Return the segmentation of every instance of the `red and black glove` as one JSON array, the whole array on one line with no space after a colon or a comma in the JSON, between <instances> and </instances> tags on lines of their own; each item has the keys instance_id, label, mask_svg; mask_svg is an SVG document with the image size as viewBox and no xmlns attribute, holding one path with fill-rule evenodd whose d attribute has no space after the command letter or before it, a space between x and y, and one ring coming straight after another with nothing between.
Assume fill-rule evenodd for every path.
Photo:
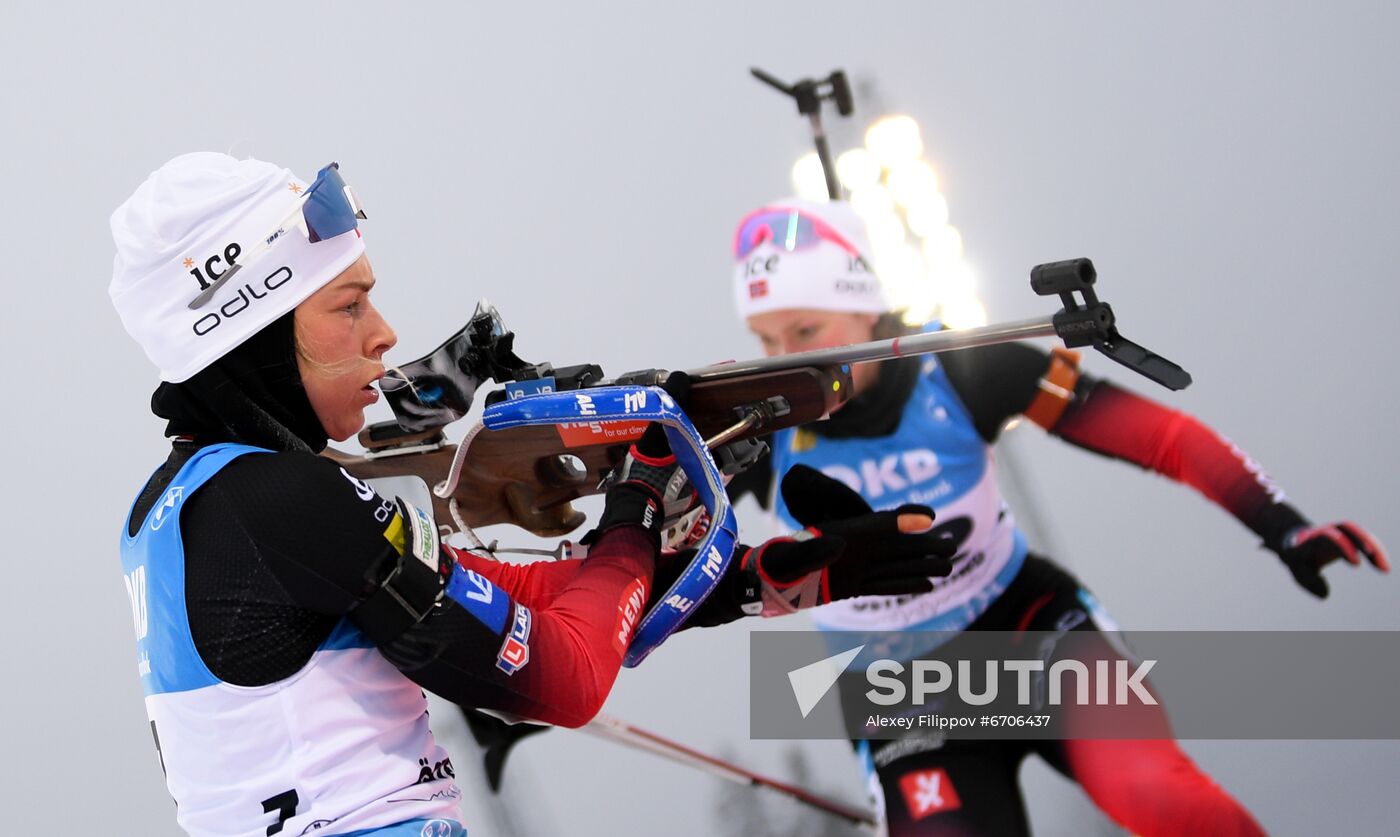
<instances>
[{"instance_id":1,"label":"red and black glove","mask_svg":"<svg viewBox=\"0 0 1400 837\"><path fill-rule=\"evenodd\" d=\"M607 490L604 511L596 527L579 542L587 546L611 526L629 523L640 523L655 536L659 548L665 544L671 530L684 518L698 507L699 499L672 452L663 425L653 423L648 425L642 437L630 446L626 455L606 479ZM691 382L684 372L672 372L662 388L683 409L688 399Z\"/></svg>"},{"instance_id":2,"label":"red and black glove","mask_svg":"<svg viewBox=\"0 0 1400 837\"><path fill-rule=\"evenodd\" d=\"M608 505L594 533L580 542L586 544L611 525L631 520L637 516L635 498L622 494L614 498L612 488L623 485L644 489L661 513L660 536L662 550L673 551L686 548L699 541L708 530L709 520L695 489L676 461L663 427L654 423L649 425L641 438L630 447L627 455L608 477ZM752 465L767 452L767 443L754 439L743 439L725 444L711 452L725 482ZM685 373L677 371L669 374L664 384L665 391L683 410L687 405L692 382ZM616 501L616 509L608 511Z\"/></svg>"},{"instance_id":3,"label":"red and black glove","mask_svg":"<svg viewBox=\"0 0 1400 837\"><path fill-rule=\"evenodd\" d=\"M1363 558L1380 571L1389 572L1390 564L1383 546L1361 527L1351 522L1339 522L1318 526L1301 526L1288 531L1277 544L1269 544L1269 548L1276 552L1292 574L1296 582L1306 590L1319 598L1327 598L1330 589L1320 571L1328 564L1343 559L1354 566L1360 566Z\"/></svg>"},{"instance_id":4,"label":"red and black glove","mask_svg":"<svg viewBox=\"0 0 1400 837\"><path fill-rule=\"evenodd\" d=\"M640 439L629 447L628 453L608 477L604 510L596 526L579 541L588 546L609 529L621 525L640 525L652 535L659 551L661 543L661 534L671 506L688 508L696 502L693 490L688 484L671 451L662 425L650 424Z\"/></svg>"}]
</instances>

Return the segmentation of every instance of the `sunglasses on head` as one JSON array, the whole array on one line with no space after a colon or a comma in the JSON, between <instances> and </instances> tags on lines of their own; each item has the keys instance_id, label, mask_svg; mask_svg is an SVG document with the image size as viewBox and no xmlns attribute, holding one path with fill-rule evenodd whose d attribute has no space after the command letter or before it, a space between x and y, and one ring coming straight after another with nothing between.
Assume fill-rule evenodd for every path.
<instances>
[{"instance_id":1,"label":"sunglasses on head","mask_svg":"<svg viewBox=\"0 0 1400 837\"><path fill-rule=\"evenodd\" d=\"M744 258L764 242L771 242L774 246L790 251L794 251L814 246L822 241L831 241L853 255L859 255L857 249L838 232L821 219L796 209L780 208L764 208L751 213L741 221L734 243L734 254L736 258Z\"/></svg>"},{"instance_id":2,"label":"sunglasses on head","mask_svg":"<svg viewBox=\"0 0 1400 837\"><path fill-rule=\"evenodd\" d=\"M201 291L189 305L189 309L198 309L207 303L213 296L240 268L268 250L274 242L293 231L303 231L312 244L358 229L358 221L366 217L356 196L340 174L338 162L332 162L319 171L314 181L299 196L290 210L271 231L260 239L209 286Z\"/></svg>"}]
</instances>

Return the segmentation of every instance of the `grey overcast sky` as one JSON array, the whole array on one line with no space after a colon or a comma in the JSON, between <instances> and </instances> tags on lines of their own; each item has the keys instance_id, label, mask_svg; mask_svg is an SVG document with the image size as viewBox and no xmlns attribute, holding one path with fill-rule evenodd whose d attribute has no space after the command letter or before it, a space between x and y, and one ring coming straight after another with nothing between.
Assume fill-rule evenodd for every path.
<instances>
[{"instance_id":1,"label":"grey overcast sky","mask_svg":"<svg viewBox=\"0 0 1400 837\"><path fill-rule=\"evenodd\" d=\"M3 396L8 449L3 500L9 509L2 776L8 834L73 829L158 837L178 833L145 721L116 549L119 527L135 491L163 455L162 426L146 409L156 376L107 303L112 249L106 218L150 171L175 154L204 148L277 161L306 176L335 158L369 208L364 234L380 281L375 298L400 333L400 359L422 353L459 325L482 295L502 309L528 359L600 363L607 369L690 366L759 351L730 310L728 240L743 211L788 192L787 169L810 141L792 106L747 77L752 64L789 78L846 68L862 91L856 119L834 128L838 149L850 146L873 116L900 110L918 119L994 321L1046 313L1026 287L1027 269L1039 262L1090 255L1126 334L1190 368L1196 385L1171 395L1091 357L1088 368L1205 419L1253 454L1314 519L1354 518L1399 547L1395 376L1400 66L1394 50L1400 7L1386 2L927 3L713 2L701 3L0 3L0 221L5 243L3 323L14 371ZM1125 628L1400 629L1396 579L1334 568L1330 601L1311 600L1243 527L1186 489L1019 428L1002 445L1035 544L1078 572ZM522 745L503 804L488 803L460 728L439 708L436 725L455 753L472 834L717 834L737 831L718 782L574 733L554 732ZM1187 749L1276 834L1392 833L1400 748L1395 742L1186 742ZM789 747L747 740L746 626L682 636L620 681L608 711L789 777ZM1040 834L1112 833L1075 789L1037 763L1026 770ZM862 797L848 747L830 743L797 746L815 783L855 801ZM744 509L748 532L766 532L754 508Z\"/></svg>"}]
</instances>

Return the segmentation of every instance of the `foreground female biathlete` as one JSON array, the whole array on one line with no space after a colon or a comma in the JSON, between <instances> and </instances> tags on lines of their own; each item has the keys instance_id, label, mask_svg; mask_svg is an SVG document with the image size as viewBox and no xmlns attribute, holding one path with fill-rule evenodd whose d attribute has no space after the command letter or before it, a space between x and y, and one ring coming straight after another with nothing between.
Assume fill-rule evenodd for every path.
<instances>
[{"instance_id":1,"label":"foreground female biathlete","mask_svg":"<svg viewBox=\"0 0 1400 837\"><path fill-rule=\"evenodd\" d=\"M1022 415L1072 444L1139 465L1191 486L1235 516L1280 556L1299 584L1320 597L1328 592L1319 570L1338 558L1389 570L1382 548L1354 523L1311 526L1246 454L1195 419L1080 372L1074 353L1007 344L855 367L855 396L831 420L775 434L770 457L729 485L734 497L751 490L791 527L806 522L783 497L771 498L772 476L806 464L841 479L880 509L916 501L936 508L941 530L959 544L952 572L926 594L847 600L814 610L813 617L823 629L854 631L1111 631L1093 597L1074 577L1050 561L1030 553L998 489L990 447L1007 420ZM1166 717L1157 710L1148 727L1162 732L1159 740L1090 740L1094 717L1069 715L1073 740L1035 742L944 740L938 735L858 743L877 802L882 807L891 834L1017 835L1029 832L1017 779L1020 761L1032 750L1080 784L1103 811L1135 834L1257 835L1261 829L1244 809L1200 771L1171 739ZM735 235L735 297L740 314L771 356L895 336L904 332L869 264L864 226L845 203L813 203L794 199L761 208L744 218ZM1112 646L1091 635L1079 644L1113 656Z\"/></svg>"},{"instance_id":2,"label":"foreground female biathlete","mask_svg":"<svg viewBox=\"0 0 1400 837\"><path fill-rule=\"evenodd\" d=\"M152 731L183 828L200 835L363 834L449 836L463 833L451 761L429 732L424 687L457 702L571 727L595 715L614 682L635 621L626 615L650 594L658 551L661 492L676 466L658 433L623 461L584 560L515 568L439 547L430 509L381 493L316 452L359 431L396 335L368 300L376 281L357 226L364 214L333 163L309 185L281 167L207 152L176 157L151 175L111 217L117 251L110 294L126 328L162 371L151 409L166 421L172 452L141 489L128 518L120 547L138 640L137 661ZM875 533L911 564L861 563L861 543L820 536L756 551L773 578L831 577L833 596L869 592L868 576L887 586L930 589L926 576L947 572L947 551L928 530L930 510L900 516L871 514L840 521L864 539ZM749 579L736 574L707 603L713 620L735 617Z\"/></svg>"}]
</instances>

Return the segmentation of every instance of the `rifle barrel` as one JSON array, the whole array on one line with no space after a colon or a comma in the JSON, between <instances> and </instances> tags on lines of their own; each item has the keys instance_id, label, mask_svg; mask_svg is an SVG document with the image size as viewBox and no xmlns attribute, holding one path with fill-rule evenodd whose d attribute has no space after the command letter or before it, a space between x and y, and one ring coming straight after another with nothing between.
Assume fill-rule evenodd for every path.
<instances>
[{"instance_id":1,"label":"rifle barrel","mask_svg":"<svg viewBox=\"0 0 1400 837\"><path fill-rule=\"evenodd\" d=\"M868 362L989 345L1037 337L1056 336L1052 318L1048 316L1002 324L908 335L895 338L773 357L717 364L686 371L693 381L710 381L745 375L813 366L827 366L858 362Z\"/></svg>"}]
</instances>

